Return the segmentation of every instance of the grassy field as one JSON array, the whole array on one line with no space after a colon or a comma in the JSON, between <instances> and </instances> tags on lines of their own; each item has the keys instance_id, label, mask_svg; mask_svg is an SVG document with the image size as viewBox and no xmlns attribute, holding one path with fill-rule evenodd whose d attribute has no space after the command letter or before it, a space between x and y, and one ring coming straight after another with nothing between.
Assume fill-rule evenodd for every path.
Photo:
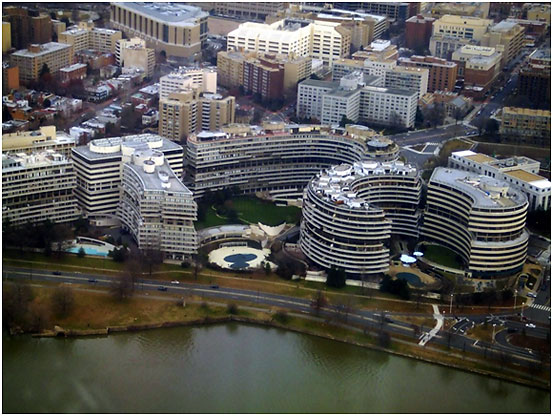
<instances>
[{"instance_id":1,"label":"grassy field","mask_svg":"<svg viewBox=\"0 0 553 416\"><path fill-rule=\"evenodd\" d=\"M300 208L293 206L277 206L270 202L261 200L254 197L234 197L232 201L233 208L236 210L241 223L255 223L260 222L267 225L274 226L278 225L284 222L295 224L301 217L301 212ZM218 216L212 206L204 206L200 207L205 210L205 217L203 221L197 221L194 227L198 230L205 228L227 224L229 220Z\"/></svg>"},{"instance_id":2,"label":"grassy field","mask_svg":"<svg viewBox=\"0 0 553 416\"><path fill-rule=\"evenodd\" d=\"M434 262L447 267L458 269L462 269L463 267L462 263L459 262L457 254L451 250L445 247L434 245L424 245L424 257L430 261Z\"/></svg>"}]
</instances>

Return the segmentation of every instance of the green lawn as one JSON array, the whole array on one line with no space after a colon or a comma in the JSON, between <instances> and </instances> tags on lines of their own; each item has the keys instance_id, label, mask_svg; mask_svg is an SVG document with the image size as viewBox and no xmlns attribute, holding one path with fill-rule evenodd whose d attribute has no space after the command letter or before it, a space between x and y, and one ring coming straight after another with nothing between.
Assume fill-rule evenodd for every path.
<instances>
[{"instance_id":1,"label":"green lawn","mask_svg":"<svg viewBox=\"0 0 553 416\"><path fill-rule=\"evenodd\" d=\"M254 197L236 197L232 199L233 204L233 208L237 211L239 219L244 220L240 222L255 223L260 222L267 225L274 226L278 225L284 222L295 224L301 217L301 209L294 206L277 206L270 202L261 200ZM198 230L205 228L227 224L230 222L225 218L218 217L214 209L204 205L200 207L205 210L205 217L203 221L197 221L194 227Z\"/></svg>"},{"instance_id":2,"label":"green lawn","mask_svg":"<svg viewBox=\"0 0 553 416\"><path fill-rule=\"evenodd\" d=\"M238 217L250 223L255 223L260 222L267 225L274 226L281 224L283 222L291 223L295 224L301 217L301 209L294 206L277 206L271 202L263 201L254 197L242 197L233 199L233 204L234 208L238 213Z\"/></svg>"},{"instance_id":3,"label":"green lawn","mask_svg":"<svg viewBox=\"0 0 553 416\"><path fill-rule=\"evenodd\" d=\"M447 248L442 246L432 245L424 245L424 257L430 261L434 262L447 267L458 269L464 269L463 263L459 261L459 256L453 251Z\"/></svg>"}]
</instances>

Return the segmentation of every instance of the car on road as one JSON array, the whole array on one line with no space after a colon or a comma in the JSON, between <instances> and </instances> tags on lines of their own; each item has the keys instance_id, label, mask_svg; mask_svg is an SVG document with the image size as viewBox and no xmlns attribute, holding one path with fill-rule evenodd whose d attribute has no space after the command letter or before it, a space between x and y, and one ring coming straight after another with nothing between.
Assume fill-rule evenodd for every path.
<instances>
[{"instance_id":1,"label":"car on road","mask_svg":"<svg viewBox=\"0 0 553 416\"><path fill-rule=\"evenodd\" d=\"M59 271L55 271L54 270L53 275L60 275L63 274Z\"/></svg>"},{"instance_id":2,"label":"car on road","mask_svg":"<svg viewBox=\"0 0 553 416\"><path fill-rule=\"evenodd\" d=\"M525 326L529 328L536 328L536 325L532 323L527 323Z\"/></svg>"},{"instance_id":3,"label":"car on road","mask_svg":"<svg viewBox=\"0 0 553 416\"><path fill-rule=\"evenodd\" d=\"M179 284L181 283L177 280L174 280L170 282L173 284Z\"/></svg>"},{"instance_id":4,"label":"car on road","mask_svg":"<svg viewBox=\"0 0 553 416\"><path fill-rule=\"evenodd\" d=\"M507 331L509 334L514 333L518 331L516 328L508 328Z\"/></svg>"},{"instance_id":5,"label":"car on road","mask_svg":"<svg viewBox=\"0 0 553 416\"><path fill-rule=\"evenodd\" d=\"M162 291L167 291L167 287L161 286L160 285L157 289L157 290Z\"/></svg>"},{"instance_id":6,"label":"car on road","mask_svg":"<svg viewBox=\"0 0 553 416\"><path fill-rule=\"evenodd\" d=\"M532 292L528 292L527 295L528 297L535 298L537 297L536 293Z\"/></svg>"},{"instance_id":7,"label":"car on road","mask_svg":"<svg viewBox=\"0 0 553 416\"><path fill-rule=\"evenodd\" d=\"M210 285L210 288L213 289L219 289L219 285Z\"/></svg>"},{"instance_id":8,"label":"car on road","mask_svg":"<svg viewBox=\"0 0 553 416\"><path fill-rule=\"evenodd\" d=\"M97 282L97 279L93 278L89 278L88 281L88 282L95 283Z\"/></svg>"}]
</instances>

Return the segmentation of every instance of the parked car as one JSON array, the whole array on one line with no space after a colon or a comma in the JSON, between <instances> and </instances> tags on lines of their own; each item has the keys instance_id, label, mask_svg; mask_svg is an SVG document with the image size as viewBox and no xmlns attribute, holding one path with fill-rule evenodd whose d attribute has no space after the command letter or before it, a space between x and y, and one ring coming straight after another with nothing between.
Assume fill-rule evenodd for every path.
<instances>
[{"instance_id":1,"label":"parked car","mask_svg":"<svg viewBox=\"0 0 553 416\"><path fill-rule=\"evenodd\" d=\"M532 292L528 292L527 295L528 297L535 298L537 297L536 293Z\"/></svg>"},{"instance_id":2,"label":"parked car","mask_svg":"<svg viewBox=\"0 0 553 416\"><path fill-rule=\"evenodd\" d=\"M173 284L179 284L181 283L177 280L174 280L170 282Z\"/></svg>"},{"instance_id":3,"label":"parked car","mask_svg":"<svg viewBox=\"0 0 553 416\"><path fill-rule=\"evenodd\" d=\"M59 271L55 271L54 270L53 275L61 275L61 272Z\"/></svg>"},{"instance_id":4,"label":"parked car","mask_svg":"<svg viewBox=\"0 0 553 416\"><path fill-rule=\"evenodd\" d=\"M213 289L219 289L219 286L217 285L211 285L210 288Z\"/></svg>"}]
</instances>

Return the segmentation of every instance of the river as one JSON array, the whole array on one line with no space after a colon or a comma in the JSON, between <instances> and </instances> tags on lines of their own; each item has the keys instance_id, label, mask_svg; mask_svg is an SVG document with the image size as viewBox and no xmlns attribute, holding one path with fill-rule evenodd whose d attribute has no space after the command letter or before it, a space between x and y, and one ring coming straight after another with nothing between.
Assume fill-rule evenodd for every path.
<instances>
[{"instance_id":1,"label":"river","mask_svg":"<svg viewBox=\"0 0 553 416\"><path fill-rule=\"evenodd\" d=\"M149 412L162 413L304 413L308 412L327 413L403 413L407 412L444 413L550 413L550 393L490 378L319 338L276 329L235 323L191 328L186 327L117 334L106 337L68 339L13 337L3 334L3 413L30 412L80 413L84 412L137 413Z\"/></svg>"}]
</instances>

